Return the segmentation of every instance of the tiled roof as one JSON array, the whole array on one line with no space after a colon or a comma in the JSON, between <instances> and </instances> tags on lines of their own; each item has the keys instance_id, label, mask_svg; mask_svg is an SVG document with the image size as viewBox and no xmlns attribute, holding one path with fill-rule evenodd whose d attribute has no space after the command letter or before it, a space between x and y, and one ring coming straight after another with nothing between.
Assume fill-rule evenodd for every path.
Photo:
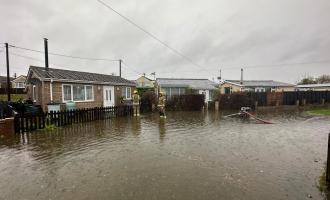
<instances>
[{"instance_id":1,"label":"tiled roof","mask_svg":"<svg viewBox=\"0 0 330 200\"><path fill-rule=\"evenodd\" d=\"M295 85L289 83L285 83L271 80L243 80L243 86L248 87L276 87L295 86ZM236 84L240 85L240 80L225 80L225 82L233 83Z\"/></svg>"},{"instance_id":2,"label":"tiled roof","mask_svg":"<svg viewBox=\"0 0 330 200\"><path fill-rule=\"evenodd\" d=\"M162 87L188 87L194 89L204 89L211 90L216 89L217 83L211 81L207 79L183 79L165 78L157 78L156 80L158 84Z\"/></svg>"},{"instance_id":3,"label":"tiled roof","mask_svg":"<svg viewBox=\"0 0 330 200\"><path fill-rule=\"evenodd\" d=\"M121 77L117 76L102 74L93 73L77 71L67 70L62 69L50 68L49 68L47 72L44 67L42 67L30 66L30 70L34 72L39 78L48 80L51 79L60 81L73 82L93 82L103 84L124 85L136 86L135 85L135 83Z\"/></svg>"}]
</instances>

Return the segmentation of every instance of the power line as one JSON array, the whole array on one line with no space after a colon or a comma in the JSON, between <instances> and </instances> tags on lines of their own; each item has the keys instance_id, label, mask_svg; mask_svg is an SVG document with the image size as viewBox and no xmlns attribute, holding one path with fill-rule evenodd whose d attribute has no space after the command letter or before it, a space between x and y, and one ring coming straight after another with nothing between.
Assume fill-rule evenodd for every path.
<instances>
[{"instance_id":1,"label":"power line","mask_svg":"<svg viewBox=\"0 0 330 200\"><path fill-rule=\"evenodd\" d=\"M10 54L15 56L20 57L27 59L34 60L39 62L44 63L44 60L35 58L33 57L22 55L14 53L11 52ZM51 63L52 65L58 67L67 69L68 67L61 65L59 65L55 63ZM78 67L72 66L70 66L76 68Z\"/></svg>"},{"instance_id":2,"label":"power line","mask_svg":"<svg viewBox=\"0 0 330 200\"><path fill-rule=\"evenodd\" d=\"M54 53L50 52L48 54L56 56L66 57L69 58L85 60L102 61L106 61L115 62L119 61L118 59L114 59L100 58L81 57L79 56L67 55L58 53ZM44 51L36 50L28 48L12 45L8 45L11 47L23 50L34 52L40 53L44 53Z\"/></svg>"},{"instance_id":3,"label":"power line","mask_svg":"<svg viewBox=\"0 0 330 200\"><path fill-rule=\"evenodd\" d=\"M244 69L248 69L265 68L272 68L279 67L303 65L315 64L330 63L330 60L320 60L318 61L301 62L291 63L287 63L273 64L269 64L261 65L263 64L253 65L242 65L239 67L233 67L221 68L221 70L232 70L244 68ZM197 70L179 71L182 72L200 72L208 70L217 70L219 69L208 68L210 69L202 70ZM158 73L172 73L174 72L164 71L158 71ZM237 66L239 65L234 65Z\"/></svg>"},{"instance_id":4,"label":"power line","mask_svg":"<svg viewBox=\"0 0 330 200\"><path fill-rule=\"evenodd\" d=\"M122 60L122 62L126 67L125 68L130 70L134 72L138 75L142 75L142 73L135 70L129 67L126 62Z\"/></svg>"},{"instance_id":5,"label":"power line","mask_svg":"<svg viewBox=\"0 0 330 200\"><path fill-rule=\"evenodd\" d=\"M15 56L24 58L28 59L33 60L44 63L44 60L38 59L28 56L26 56L18 54L11 52L10 55L14 55Z\"/></svg>"},{"instance_id":6,"label":"power line","mask_svg":"<svg viewBox=\"0 0 330 200\"><path fill-rule=\"evenodd\" d=\"M137 24L129 18L125 16L113 8L109 5L105 3L105 2L101 0L96 0L104 6L111 10L128 22L139 29L143 32L148 35L152 38L160 43L167 48L193 65L199 68L205 69L204 68L204 67L196 63L190 58L184 55L184 54L170 46L153 34L145 29L141 26Z\"/></svg>"}]
</instances>

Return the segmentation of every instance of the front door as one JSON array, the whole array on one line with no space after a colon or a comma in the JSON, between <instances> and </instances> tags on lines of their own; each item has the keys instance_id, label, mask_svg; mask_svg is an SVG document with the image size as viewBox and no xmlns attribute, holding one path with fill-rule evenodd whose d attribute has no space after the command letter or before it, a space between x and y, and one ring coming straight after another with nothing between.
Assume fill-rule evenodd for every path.
<instances>
[{"instance_id":1,"label":"front door","mask_svg":"<svg viewBox=\"0 0 330 200\"><path fill-rule=\"evenodd\" d=\"M115 104L114 90L114 86L104 86L103 89L103 94L104 102L103 106L105 107L114 106Z\"/></svg>"}]
</instances>

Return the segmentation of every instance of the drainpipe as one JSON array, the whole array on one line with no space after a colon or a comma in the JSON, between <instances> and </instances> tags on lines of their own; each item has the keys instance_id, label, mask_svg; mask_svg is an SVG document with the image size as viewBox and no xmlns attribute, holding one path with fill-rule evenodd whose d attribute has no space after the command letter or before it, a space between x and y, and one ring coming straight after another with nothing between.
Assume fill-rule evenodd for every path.
<instances>
[{"instance_id":1,"label":"drainpipe","mask_svg":"<svg viewBox=\"0 0 330 200\"><path fill-rule=\"evenodd\" d=\"M52 89L53 85L52 87L53 79L51 79L50 84L50 102L53 102L53 98Z\"/></svg>"}]
</instances>

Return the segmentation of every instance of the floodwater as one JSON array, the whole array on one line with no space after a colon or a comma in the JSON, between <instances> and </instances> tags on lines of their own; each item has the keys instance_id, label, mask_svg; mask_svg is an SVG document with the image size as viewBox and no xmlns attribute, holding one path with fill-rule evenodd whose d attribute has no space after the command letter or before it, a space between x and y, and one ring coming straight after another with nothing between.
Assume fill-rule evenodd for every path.
<instances>
[{"instance_id":1,"label":"floodwater","mask_svg":"<svg viewBox=\"0 0 330 200\"><path fill-rule=\"evenodd\" d=\"M263 114L259 116L276 123L271 125L260 124L235 118L229 119L212 112L173 112L168 114L167 119L161 119L155 114L144 115L139 118L120 118L62 127L52 131L39 131L10 138L0 138L0 199L132 199L136 200L157 199L199 199L203 200L223 199L324 199L317 187L319 178L323 171L326 160L327 139L330 128L330 118L309 116L303 113L283 113Z\"/></svg>"}]
</instances>

